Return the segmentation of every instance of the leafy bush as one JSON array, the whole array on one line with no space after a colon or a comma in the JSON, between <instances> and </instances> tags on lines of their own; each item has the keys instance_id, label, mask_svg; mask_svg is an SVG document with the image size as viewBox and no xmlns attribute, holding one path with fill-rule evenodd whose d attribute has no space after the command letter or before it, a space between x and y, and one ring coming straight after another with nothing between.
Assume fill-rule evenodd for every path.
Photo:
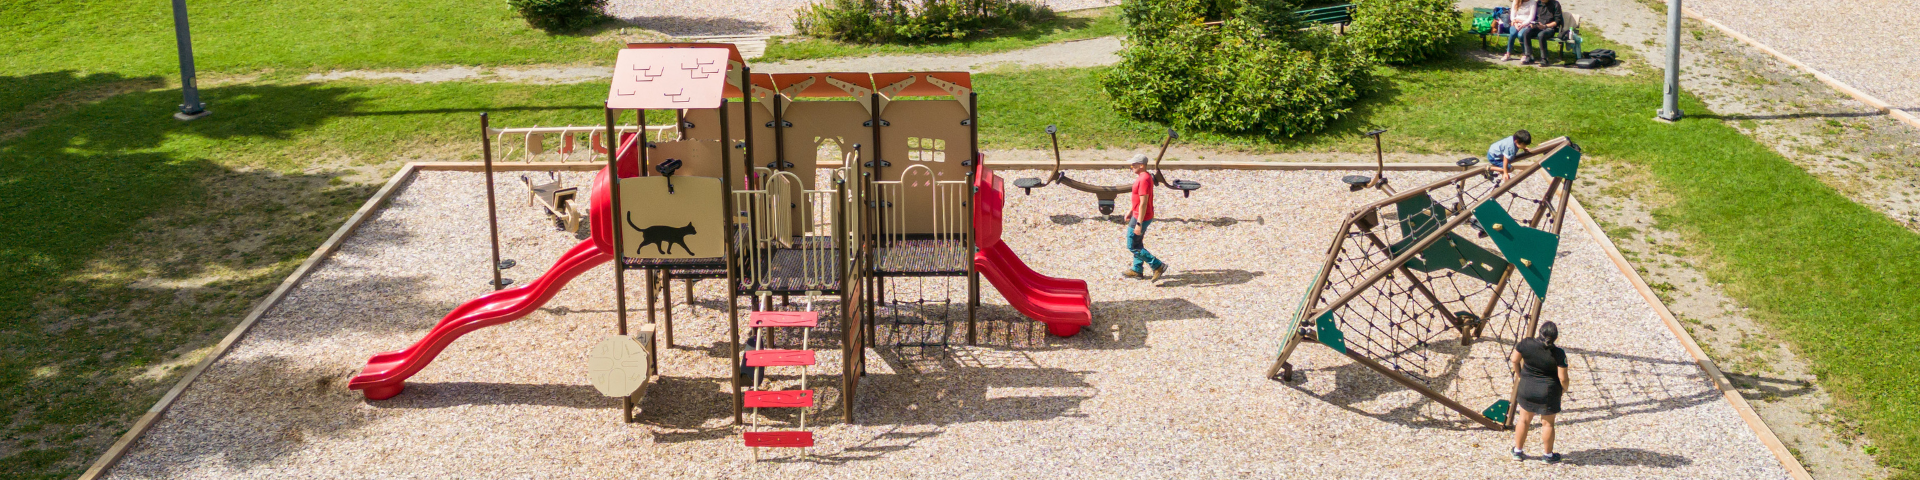
<instances>
[{"instance_id":1,"label":"leafy bush","mask_svg":"<svg viewBox=\"0 0 1920 480\"><path fill-rule=\"evenodd\" d=\"M536 28L550 32L572 32L596 25L607 19L602 10L607 0L507 0L510 6Z\"/></svg>"},{"instance_id":2,"label":"leafy bush","mask_svg":"<svg viewBox=\"0 0 1920 480\"><path fill-rule=\"evenodd\" d=\"M833 0L829 2L817 2L797 10L794 26L797 32L810 36L854 43L924 43L963 39L973 35L1055 20L1054 13L1048 7L1023 0Z\"/></svg>"},{"instance_id":3,"label":"leafy bush","mask_svg":"<svg viewBox=\"0 0 1920 480\"><path fill-rule=\"evenodd\" d=\"M1351 35L1358 44L1377 60L1388 63L1413 63L1446 54L1452 37L1461 32L1460 15L1451 0L1368 0L1359 4L1349 29Z\"/></svg>"},{"instance_id":4,"label":"leafy bush","mask_svg":"<svg viewBox=\"0 0 1920 480\"><path fill-rule=\"evenodd\" d=\"M1185 129L1291 137L1324 129L1329 122L1351 112L1350 105L1364 93L1371 78L1371 62L1362 51L1327 28L1300 29L1289 2L1282 0L1248 0L1237 5L1214 0L1130 0L1122 7L1133 31L1121 63L1101 81L1115 108L1137 119L1167 123ZM1203 24L1209 21L1220 21L1218 27Z\"/></svg>"}]
</instances>

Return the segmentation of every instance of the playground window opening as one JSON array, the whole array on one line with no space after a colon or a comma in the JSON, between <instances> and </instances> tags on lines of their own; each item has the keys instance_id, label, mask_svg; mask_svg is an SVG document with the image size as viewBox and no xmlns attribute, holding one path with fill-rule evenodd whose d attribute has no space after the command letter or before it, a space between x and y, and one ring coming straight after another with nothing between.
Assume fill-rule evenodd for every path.
<instances>
[{"instance_id":1,"label":"playground window opening","mask_svg":"<svg viewBox=\"0 0 1920 480\"><path fill-rule=\"evenodd\" d=\"M944 162L946 142L941 139L909 137L907 141L909 152L908 160L918 162Z\"/></svg>"}]
</instances>

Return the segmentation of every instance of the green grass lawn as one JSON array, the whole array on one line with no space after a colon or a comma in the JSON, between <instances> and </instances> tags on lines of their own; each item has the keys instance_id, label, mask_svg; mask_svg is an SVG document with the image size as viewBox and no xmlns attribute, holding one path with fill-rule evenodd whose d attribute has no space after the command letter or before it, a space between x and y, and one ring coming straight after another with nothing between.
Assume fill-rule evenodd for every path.
<instances>
[{"instance_id":1,"label":"green grass lawn","mask_svg":"<svg viewBox=\"0 0 1920 480\"><path fill-rule=\"evenodd\" d=\"M1000 52L1028 48L1045 44L1125 34L1124 23L1118 16L1117 7L1061 13L1055 21L1033 25L1013 32L1000 32L952 42L926 45L877 45L853 44L799 36L775 37L768 42L766 51L759 60L765 62L792 60L879 55L930 54L976 54Z\"/></svg>"},{"instance_id":2,"label":"green grass lawn","mask_svg":"<svg viewBox=\"0 0 1920 480\"><path fill-rule=\"evenodd\" d=\"M299 72L345 69L411 68L440 65L494 65L547 63L609 64L620 42L609 37L596 41L592 31L569 35L551 35L531 28L502 1L468 2L418 0L319 2L272 2L261 0L210 0L189 2L197 70L205 77L266 71ZM125 78L149 77L174 82L178 80L178 61L170 4L164 1L104 0L81 2L46 0L12 0L0 3L0 31L8 32L6 42L0 42L0 116L76 87ZM220 109L216 96L208 100Z\"/></svg>"}]
</instances>

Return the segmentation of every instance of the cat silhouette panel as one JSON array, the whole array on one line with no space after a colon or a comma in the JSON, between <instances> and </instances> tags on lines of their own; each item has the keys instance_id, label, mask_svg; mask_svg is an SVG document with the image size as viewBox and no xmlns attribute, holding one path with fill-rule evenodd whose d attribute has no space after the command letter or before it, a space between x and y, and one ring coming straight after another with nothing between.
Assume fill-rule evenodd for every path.
<instances>
[{"instance_id":1,"label":"cat silhouette panel","mask_svg":"<svg viewBox=\"0 0 1920 480\"><path fill-rule=\"evenodd\" d=\"M719 178L677 176L669 177L658 176L620 179L622 244L621 252L624 258L657 259L719 258L723 256L725 246L723 234L726 219L722 206L723 186Z\"/></svg>"}]
</instances>

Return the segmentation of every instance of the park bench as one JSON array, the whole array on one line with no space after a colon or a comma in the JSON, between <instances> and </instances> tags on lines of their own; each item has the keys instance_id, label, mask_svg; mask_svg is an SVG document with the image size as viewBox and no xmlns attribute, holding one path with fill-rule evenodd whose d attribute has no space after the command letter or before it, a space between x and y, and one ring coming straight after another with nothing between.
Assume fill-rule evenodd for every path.
<instances>
[{"instance_id":1,"label":"park bench","mask_svg":"<svg viewBox=\"0 0 1920 480\"><path fill-rule=\"evenodd\" d=\"M1299 10L1293 13L1304 22L1316 24L1337 25L1341 27L1341 33L1344 33L1344 28L1353 21L1353 14L1357 4L1350 3L1345 4Z\"/></svg>"},{"instance_id":2,"label":"park bench","mask_svg":"<svg viewBox=\"0 0 1920 480\"><path fill-rule=\"evenodd\" d=\"M1356 4L1345 4L1314 8L1295 11L1294 15L1304 23L1315 24L1336 25L1340 26L1340 33L1344 34L1344 28L1353 21L1353 14ZM1222 25L1225 21L1211 21L1201 24L1206 26L1217 27Z\"/></svg>"},{"instance_id":3,"label":"park bench","mask_svg":"<svg viewBox=\"0 0 1920 480\"><path fill-rule=\"evenodd\" d=\"M1489 47L1488 37L1503 39L1511 37L1514 33L1510 26L1500 25L1506 22L1496 17L1494 9L1488 8L1473 8L1473 20L1468 27L1468 32L1480 36L1483 50ZM1574 61L1584 57L1583 39L1578 32L1583 19L1580 15L1565 14L1566 22L1565 28L1553 38L1548 39L1550 43L1561 45L1559 58L1565 63L1570 52ZM1546 54L1552 55L1551 45L1548 45Z\"/></svg>"}]
</instances>

